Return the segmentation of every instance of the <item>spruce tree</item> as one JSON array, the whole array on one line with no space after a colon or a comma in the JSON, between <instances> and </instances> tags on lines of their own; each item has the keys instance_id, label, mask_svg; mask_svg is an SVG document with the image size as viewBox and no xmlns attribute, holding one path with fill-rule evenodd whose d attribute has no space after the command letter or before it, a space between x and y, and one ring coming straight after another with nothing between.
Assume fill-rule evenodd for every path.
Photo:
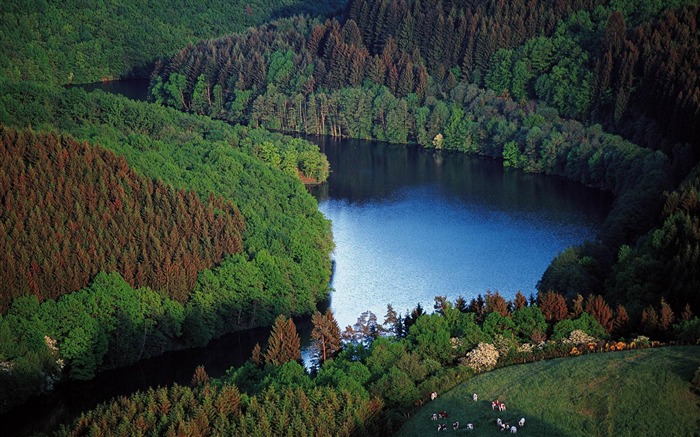
<instances>
[{"instance_id":1,"label":"spruce tree","mask_svg":"<svg viewBox=\"0 0 700 437\"><path fill-rule=\"evenodd\" d=\"M312 333L312 342L313 360L319 366L337 353L341 349L340 330L331 310L327 309L324 315L318 311L313 314L312 319L313 326Z\"/></svg>"},{"instance_id":2,"label":"spruce tree","mask_svg":"<svg viewBox=\"0 0 700 437\"><path fill-rule=\"evenodd\" d=\"M269 363L278 366L290 361L297 361L301 360L301 356L300 339L293 321L289 318L283 315L279 315L275 321L268 342L265 354L265 363Z\"/></svg>"}]
</instances>

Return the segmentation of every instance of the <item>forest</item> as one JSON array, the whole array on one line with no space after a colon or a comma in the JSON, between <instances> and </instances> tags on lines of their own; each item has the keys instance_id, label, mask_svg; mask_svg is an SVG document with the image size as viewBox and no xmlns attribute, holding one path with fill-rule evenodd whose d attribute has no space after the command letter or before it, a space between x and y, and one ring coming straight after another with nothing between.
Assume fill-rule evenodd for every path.
<instances>
[{"instance_id":1,"label":"forest","mask_svg":"<svg viewBox=\"0 0 700 437\"><path fill-rule=\"evenodd\" d=\"M238 32L272 19L297 14L314 14L331 15L345 6L342 0L319 2L307 0L258 0L238 1L208 0L196 3L178 0L165 3L152 0L136 2L129 0L99 1L87 3L77 0L69 0L58 3L47 0L7 0L0 5L0 43L0 75L14 81L25 80L56 84L85 83L147 76L155 59L173 54L178 50L200 39Z\"/></svg>"},{"instance_id":2,"label":"forest","mask_svg":"<svg viewBox=\"0 0 700 437\"><path fill-rule=\"evenodd\" d=\"M540 282L539 291L556 290L570 295L581 290L602 290L614 302L633 306L636 314L661 295L678 308L689 302L697 309L698 274L697 205L692 201L682 208L688 217L676 225L664 198L687 176L682 192L692 186L700 153L698 133L700 49L696 29L700 10L695 2L552 2L469 2L388 0L375 2L351 1L344 17L322 20L297 17L269 23L244 33L199 42L156 65L150 88L154 100L186 111L278 130L416 144L422 147L458 151L501 159L504 166L560 176L612 192L617 197L601 234L601 242L567 251L553 263ZM651 255L681 247L681 260ZM669 284L662 272L684 271ZM635 269L645 276L644 281L626 280ZM646 243L655 234L656 248Z\"/></svg>"},{"instance_id":3,"label":"forest","mask_svg":"<svg viewBox=\"0 0 700 437\"><path fill-rule=\"evenodd\" d=\"M6 1L0 5L0 308L0 414L65 380L79 380L175 349L200 346L228 332L273 325L268 343L254 347L249 362L217 379L199 367L190 386L157 387L104 403L57 431L57 435L369 435L391 435L422 406L428 393L451 389L476 374L512 364L591 353L644 348L666 342L697 344L700 339L700 98L700 6L696 0L513 0L360 0L316 2L306 0L169 2L102 1L87 9L82 2ZM389 306L382 322L373 313L360 314L356 324L341 330L331 313L316 310L330 292L332 232L305 185L323 183L332 170L317 146L284 133L367 139L489 157L520 171L556 175L613 193L615 200L597 240L564 250L542 274L537 295L506 300L496 292L451 302L438 295L431 313L420 307L401 315ZM63 85L131 78L150 78L149 103ZM312 367L304 369L294 317L312 315Z\"/></svg>"},{"instance_id":4,"label":"forest","mask_svg":"<svg viewBox=\"0 0 700 437\"><path fill-rule=\"evenodd\" d=\"M202 366L194 372L191 385L155 389L107 402L84 414L71 425L62 427L55 435L80 436L101 429L105 435L128 435L154 433L161 435L215 435L232 431L244 435L392 435L427 399L430 392L445 392L479 373L515 364L586 354L648 348L655 344L646 336L627 337L627 341L611 340L634 332L643 332L658 338L697 338L700 325L688 309L676 316L665 301L646 309L648 315L640 327L632 324L623 306L613 310L600 295L584 298L579 294L569 305L563 295L549 291L530 303L520 292L511 302L494 292L468 301L460 297L454 303L436 295L433 314L428 314L419 306L408 314L400 315L389 304L382 323L374 313L363 313L354 325L340 331L331 311L313 315L312 350L314 365L310 374L300 363L299 339L293 320L278 316L265 347L256 346L249 361L239 368L231 368L223 378L210 379Z\"/></svg>"}]
</instances>

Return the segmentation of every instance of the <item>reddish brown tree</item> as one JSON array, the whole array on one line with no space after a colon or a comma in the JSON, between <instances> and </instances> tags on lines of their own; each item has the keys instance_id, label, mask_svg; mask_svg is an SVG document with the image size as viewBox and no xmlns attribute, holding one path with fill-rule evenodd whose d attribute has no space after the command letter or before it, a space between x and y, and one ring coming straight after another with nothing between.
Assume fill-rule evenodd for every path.
<instances>
[{"instance_id":1,"label":"reddish brown tree","mask_svg":"<svg viewBox=\"0 0 700 437\"><path fill-rule=\"evenodd\" d=\"M295 325L292 319L280 314L276 319L272 329L264 356L265 362L274 365L279 366L289 361L297 361L301 360L301 354L300 339Z\"/></svg>"},{"instance_id":2,"label":"reddish brown tree","mask_svg":"<svg viewBox=\"0 0 700 437\"><path fill-rule=\"evenodd\" d=\"M572 301L571 304L570 318L574 319L579 317L584 311L583 304L584 300L583 296L578 292Z\"/></svg>"},{"instance_id":3,"label":"reddish brown tree","mask_svg":"<svg viewBox=\"0 0 700 437\"><path fill-rule=\"evenodd\" d=\"M191 381L191 385L194 387L202 386L209 383L210 379L208 375L203 366L200 365L196 368Z\"/></svg>"},{"instance_id":4,"label":"reddish brown tree","mask_svg":"<svg viewBox=\"0 0 700 437\"><path fill-rule=\"evenodd\" d=\"M312 341L312 351L315 361L319 366L338 353L341 348L341 335L339 327L331 310L328 308L324 314L317 311L313 314L312 319L313 328L311 333Z\"/></svg>"},{"instance_id":5,"label":"reddish brown tree","mask_svg":"<svg viewBox=\"0 0 700 437\"><path fill-rule=\"evenodd\" d=\"M561 295L552 291L546 292L538 295L538 305L547 322L554 323L566 319L568 315L568 311L565 298Z\"/></svg>"},{"instance_id":6,"label":"reddish brown tree","mask_svg":"<svg viewBox=\"0 0 700 437\"><path fill-rule=\"evenodd\" d=\"M672 326L675 319L675 315L673 311L663 298L662 298L660 303L659 318L658 322L660 331L665 333L669 331Z\"/></svg>"},{"instance_id":7,"label":"reddish brown tree","mask_svg":"<svg viewBox=\"0 0 700 437\"><path fill-rule=\"evenodd\" d=\"M609 333L612 331L613 325L613 312L602 296L598 295L589 295L586 301L586 305L585 309L587 313L594 317L603 328Z\"/></svg>"},{"instance_id":8,"label":"reddish brown tree","mask_svg":"<svg viewBox=\"0 0 700 437\"><path fill-rule=\"evenodd\" d=\"M516 294L513 305L515 311L527 306L527 299L519 290Z\"/></svg>"},{"instance_id":9,"label":"reddish brown tree","mask_svg":"<svg viewBox=\"0 0 700 437\"><path fill-rule=\"evenodd\" d=\"M685 321L689 320L693 317L693 313L691 309L689 304L686 303L686 304L681 314L681 319Z\"/></svg>"},{"instance_id":10,"label":"reddish brown tree","mask_svg":"<svg viewBox=\"0 0 700 437\"><path fill-rule=\"evenodd\" d=\"M629 334L630 327L630 323L629 316L624 306L618 305L617 309L615 313L615 318L613 322L613 333L618 336L622 336L623 337Z\"/></svg>"},{"instance_id":11,"label":"reddish brown tree","mask_svg":"<svg viewBox=\"0 0 700 437\"><path fill-rule=\"evenodd\" d=\"M199 271L219 263L225 255L239 252L242 248L243 218L231 202L212 195L205 203L193 192L178 191L159 182L154 182L131 170L125 160L106 150L53 134L35 134L29 131L20 132L0 126L0 312L6 311L12 299L20 294L35 294L39 299L56 298L84 287L99 272L118 271L133 287L150 286L181 302L185 302L194 286Z\"/></svg>"},{"instance_id":12,"label":"reddish brown tree","mask_svg":"<svg viewBox=\"0 0 700 437\"><path fill-rule=\"evenodd\" d=\"M646 308L642 310L640 325L640 330L648 336L652 336L656 335L658 331L659 319L657 311L651 305Z\"/></svg>"},{"instance_id":13,"label":"reddish brown tree","mask_svg":"<svg viewBox=\"0 0 700 437\"><path fill-rule=\"evenodd\" d=\"M508 316L509 314L508 306L506 300L500 295L498 291L494 292L488 291L485 298L485 313L488 314L492 312L498 312L502 316Z\"/></svg>"}]
</instances>

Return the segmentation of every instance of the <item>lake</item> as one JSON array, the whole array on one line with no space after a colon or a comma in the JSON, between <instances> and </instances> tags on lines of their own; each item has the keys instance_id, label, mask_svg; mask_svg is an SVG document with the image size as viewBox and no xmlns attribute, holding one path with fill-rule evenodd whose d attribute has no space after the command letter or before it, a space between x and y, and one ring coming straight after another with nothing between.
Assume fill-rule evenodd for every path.
<instances>
[{"instance_id":1,"label":"lake","mask_svg":"<svg viewBox=\"0 0 700 437\"><path fill-rule=\"evenodd\" d=\"M432 311L435 295L443 295L453 302L460 294L468 300L488 291L499 291L505 298L513 298L518 290L528 296L536 293L536 284L553 258L566 248L596 238L596 234L610 208L611 195L558 177L530 174L502 167L499 161L456 153L425 150L419 148L356 140L339 140L312 137L307 139L318 143L330 161L331 173L327 184L312 189L323 214L332 221L336 247L333 256L335 266L332 283L331 307L341 327L352 325L363 311L370 310L382 321L389 303L400 313L405 313L420 303L428 312Z\"/></svg>"}]
</instances>

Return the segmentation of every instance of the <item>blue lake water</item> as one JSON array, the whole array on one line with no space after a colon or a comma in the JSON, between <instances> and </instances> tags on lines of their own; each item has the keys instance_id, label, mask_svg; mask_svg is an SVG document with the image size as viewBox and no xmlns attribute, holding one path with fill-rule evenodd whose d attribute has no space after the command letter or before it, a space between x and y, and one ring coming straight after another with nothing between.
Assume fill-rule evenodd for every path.
<instances>
[{"instance_id":1,"label":"blue lake water","mask_svg":"<svg viewBox=\"0 0 700 437\"><path fill-rule=\"evenodd\" d=\"M553 258L566 248L596 238L596 233L609 209L610 195L555 177L529 174L504 168L498 161L459 154L421 150L417 148L353 140L322 139L314 139L328 156L332 170L328 183L313 190L323 214L332 221L335 244L331 306L341 327L353 324L361 312L371 310L382 320L389 302L399 312L406 313L419 303L430 312L436 295L445 295L452 301L460 295L468 299L492 290L512 299L518 290L526 295L535 294L537 282Z\"/></svg>"}]
</instances>

